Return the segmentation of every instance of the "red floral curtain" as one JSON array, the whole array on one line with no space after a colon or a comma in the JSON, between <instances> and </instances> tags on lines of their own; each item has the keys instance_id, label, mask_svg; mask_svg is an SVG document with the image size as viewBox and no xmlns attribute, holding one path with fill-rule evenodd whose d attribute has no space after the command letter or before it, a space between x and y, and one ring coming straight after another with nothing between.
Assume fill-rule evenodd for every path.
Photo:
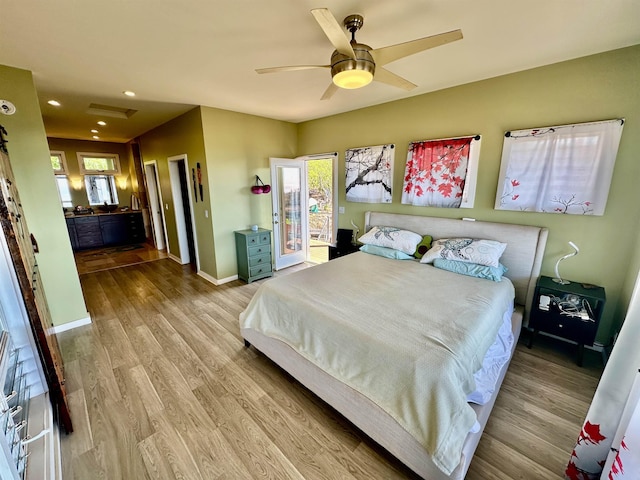
<instances>
[{"instance_id":1,"label":"red floral curtain","mask_svg":"<svg viewBox=\"0 0 640 480\"><path fill-rule=\"evenodd\" d=\"M430 206L456 208L460 207L467 177L471 143L474 137L466 138L413 142L409 145L402 198L402 203L423 206Z\"/></svg>"}]
</instances>

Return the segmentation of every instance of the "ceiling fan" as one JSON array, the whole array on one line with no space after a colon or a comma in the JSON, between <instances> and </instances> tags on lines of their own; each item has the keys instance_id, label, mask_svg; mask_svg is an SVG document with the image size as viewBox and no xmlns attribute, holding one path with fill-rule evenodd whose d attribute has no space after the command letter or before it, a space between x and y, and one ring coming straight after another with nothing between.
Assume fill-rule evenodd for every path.
<instances>
[{"instance_id":1,"label":"ceiling fan","mask_svg":"<svg viewBox=\"0 0 640 480\"><path fill-rule=\"evenodd\" d=\"M331 12L327 8L311 9L312 14L335 49L331 57L331 63L327 65L300 65L275 67L256 69L259 74L322 68L331 70L332 82L320 99L325 100L331 98L339 88L352 89L364 87L373 80L409 91L418 86L382 67L394 61L425 50L446 44L464 38L460 29L394 45L376 49L357 42L354 35L363 25L364 20L361 15L353 14L346 17L343 22L344 26L351 34L350 40Z\"/></svg>"}]
</instances>

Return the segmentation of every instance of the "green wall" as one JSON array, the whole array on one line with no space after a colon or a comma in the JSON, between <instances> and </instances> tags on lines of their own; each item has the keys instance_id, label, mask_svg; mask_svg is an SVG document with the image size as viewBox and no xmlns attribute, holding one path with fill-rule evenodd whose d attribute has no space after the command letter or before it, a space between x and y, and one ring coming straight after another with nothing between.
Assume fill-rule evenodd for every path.
<instances>
[{"instance_id":1,"label":"green wall","mask_svg":"<svg viewBox=\"0 0 640 480\"><path fill-rule=\"evenodd\" d=\"M169 252L176 257L180 257L176 225L175 206L171 191L168 158L185 154L187 155L189 183L191 180L191 169L196 169L196 164L200 163L204 185L207 171L207 160L205 156L200 109L197 107L143 135L139 139L140 149L143 162L156 161L158 168L158 175L160 182L169 248ZM200 269L211 275L215 270L215 255L213 245L213 234L211 222L205 215L205 211L210 212L209 188L205 185L204 189L204 201L193 202L196 234L196 241L199 255Z\"/></svg>"},{"instance_id":2,"label":"green wall","mask_svg":"<svg viewBox=\"0 0 640 480\"><path fill-rule=\"evenodd\" d=\"M132 161L128 144L54 138L47 138L50 151L63 151L66 157L68 177L71 184L71 190L72 202L74 206L78 205L89 206L83 175L81 175L76 152L106 153L118 154L122 174L116 175L116 187L118 198L118 205L123 206L130 206L133 183L137 182L131 163Z\"/></svg>"},{"instance_id":3,"label":"green wall","mask_svg":"<svg viewBox=\"0 0 640 480\"><path fill-rule=\"evenodd\" d=\"M250 194L249 187L254 182L254 175L259 175L265 182L269 181L269 156L294 156L296 140L296 126L290 123L208 107L199 107L143 135L139 139L143 161L157 160L163 200L169 207L165 212L170 252L177 256L178 246L174 209L170 186L167 158L184 153L188 156L189 168L195 168L198 161L201 165L204 201L193 202L195 216L200 267L203 273L217 280L224 280L237 274L233 230L246 228L254 222L270 229L271 221L271 204L269 195L258 196Z\"/></svg>"},{"instance_id":4,"label":"green wall","mask_svg":"<svg viewBox=\"0 0 640 480\"><path fill-rule=\"evenodd\" d=\"M607 343L612 325L618 324L626 311L640 261L637 255L640 211L640 190L637 186L640 170L638 155L640 151L640 46L628 48L503 76L300 124L298 138L298 155L330 151L340 151L339 189L339 205L345 207L345 214L340 215L339 226L349 228L351 219L362 228L364 211L369 210L458 218L470 216L479 220L547 226L550 232L542 269L542 274L553 275L553 267L558 257L570 251L567 241L574 241L581 250L579 256L563 262L562 271L567 278L601 285L606 288L607 304L597 340ZM605 216L583 216L497 211L493 209L497 186L504 132L510 130L626 117L626 119ZM482 140L475 208L463 210L405 206L400 203L408 143L412 141L460 136L481 133ZM368 204L345 202L344 151L349 148L395 142L393 204ZM340 92L330 101L339 101L339 96L350 92Z\"/></svg>"},{"instance_id":5,"label":"green wall","mask_svg":"<svg viewBox=\"0 0 640 480\"><path fill-rule=\"evenodd\" d=\"M295 156L297 133L296 124L207 107L201 107L203 129L208 167L208 181L211 191L211 206L216 256L216 269L214 277L221 280L237 274L234 231L248 228L252 223L268 229L272 229L271 210L271 195L255 195L250 193L250 186L254 184L256 174L266 183L270 183L269 157L291 158Z\"/></svg>"},{"instance_id":6,"label":"green wall","mask_svg":"<svg viewBox=\"0 0 640 480\"><path fill-rule=\"evenodd\" d=\"M89 317L84 300L51 166L45 130L31 72L0 65L0 87L1 97L14 103L17 109L15 115L1 117L0 122L8 132L8 148L17 185L19 189L29 229L37 239L40 249L37 258L54 325L59 325Z\"/></svg>"}]
</instances>

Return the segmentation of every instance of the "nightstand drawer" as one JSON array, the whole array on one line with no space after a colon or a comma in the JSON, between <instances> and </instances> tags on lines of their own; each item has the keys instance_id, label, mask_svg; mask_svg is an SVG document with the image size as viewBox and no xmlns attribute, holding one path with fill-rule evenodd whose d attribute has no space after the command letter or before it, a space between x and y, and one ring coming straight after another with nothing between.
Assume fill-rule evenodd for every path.
<instances>
[{"instance_id":1,"label":"nightstand drawer","mask_svg":"<svg viewBox=\"0 0 640 480\"><path fill-rule=\"evenodd\" d=\"M247 243L249 246L270 244L270 232L268 233L264 233L248 236L247 237Z\"/></svg>"},{"instance_id":2,"label":"nightstand drawer","mask_svg":"<svg viewBox=\"0 0 640 480\"><path fill-rule=\"evenodd\" d=\"M586 345L593 345L597 329L597 323L593 321L585 320L575 317L552 315L546 315L542 312L538 312L540 313L530 320L530 327L547 333L565 338Z\"/></svg>"},{"instance_id":3,"label":"nightstand drawer","mask_svg":"<svg viewBox=\"0 0 640 480\"><path fill-rule=\"evenodd\" d=\"M258 265L267 264L271 265L271 257L270 253L267 253L267 254L256 256L249 257L249 263L250 267L253 267Z\"/></svg>"},{"instance_id":4,"label":"nightstand drawer","mask_svg":"<svg viewBox=\"0 0 640 480\"><path fill-rule=\"evenodd\" d=\"M251 257L260 255L265 254L270 254L271 252L271 245L269 244L264 244L266 245L261 245L250 247L248 249L248 255Z\"/></svg>"},{"instance_id":5,"label":"nightstand drawer","mask_svg":"<svg viewBox=\"0 0 640 480\"><path fill-rule=\"evenodd\" d=\"M250 268L250 276L253 277L257 277L268 273L272 271L272 267L270 263L267 263L253 267Z\"/></svg>"}]
</instances>

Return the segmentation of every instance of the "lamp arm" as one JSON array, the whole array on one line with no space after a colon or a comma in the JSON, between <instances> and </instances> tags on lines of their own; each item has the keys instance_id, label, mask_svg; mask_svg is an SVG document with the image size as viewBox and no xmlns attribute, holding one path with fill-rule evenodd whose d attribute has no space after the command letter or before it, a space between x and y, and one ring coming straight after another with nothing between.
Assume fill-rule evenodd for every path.
<instances>
[{"instance_id":1,"label":"lamp arm","mask_svg":"<svg viewBox=\"0 0 640 480\"><path fill-rule=\"evenodd\" d=\"M573 242L569 241L569 244L575 251L565 255L563 257L559 258L555 265L555 278L556 278L562 281L562 278L559 273L559 266L560 262L566 259L574 256L578 254L579 252L579 248Z\"/></svg>"}]
</instances>

